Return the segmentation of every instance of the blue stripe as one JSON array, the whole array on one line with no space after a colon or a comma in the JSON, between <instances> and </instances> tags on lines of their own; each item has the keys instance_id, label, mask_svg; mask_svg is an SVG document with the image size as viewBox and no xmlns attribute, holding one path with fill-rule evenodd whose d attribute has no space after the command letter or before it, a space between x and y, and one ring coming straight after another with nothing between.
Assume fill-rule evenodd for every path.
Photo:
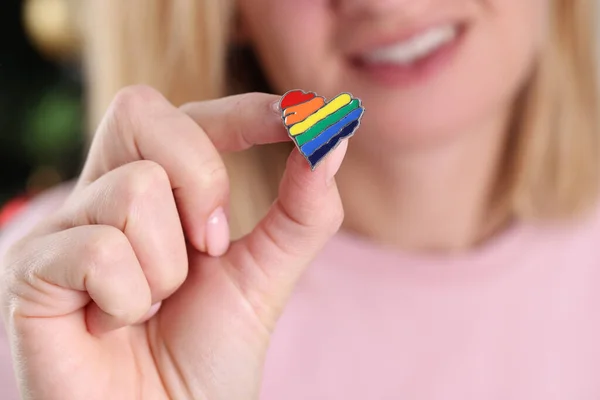
<instances>
[{"instance_id":1,"label":"blue stripe","mask_svg":"<svg viewBox=\"0 0 600 400\"><path fill-rule=\"evenodd\" d=\"M342 140L347 137L348 137L355 131L359 124L359 120L355 120L345 127L327 143L316 150L313 154L308 157L308 160L312 169L314 169L317 164Z\"/></svg>"},{"instance_id":2,"label":"blue stripe","mask_svg":"<svg viewBox=\"0 0 600 400\"><path fill-rule=\"evenodd\" d=\"M350 113L339 121L326 129L318 136L312 140L306 143L300 147L301 152L307 156L313 153L319 148L325 144L330 140L341 130L347 125L351 122L359 119L365 109L359 108Z\"/></svg>"}]
</instances>

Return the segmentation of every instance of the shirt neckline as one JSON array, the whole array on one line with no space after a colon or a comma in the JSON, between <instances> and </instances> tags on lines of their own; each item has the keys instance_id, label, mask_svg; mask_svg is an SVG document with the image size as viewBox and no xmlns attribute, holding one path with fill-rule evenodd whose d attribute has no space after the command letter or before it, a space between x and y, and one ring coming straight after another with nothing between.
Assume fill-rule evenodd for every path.
<instances>
[{"instance_id":1,"label":"shirt neckline","mask_svg":"<svg viewBox=\"0 0 600 400\"><path fill-rule=\"evenodd\" d=\"M328 250L326 257L343 260L339 268L351 268L361 274L366 269L373 271L381 271L383 276L398 276L399 278L422 281L453 282L479 280L498 273L506 273L517 265L517 258L523 256L535 245L539 232L531 225L521 222L514 222L492 237L475 247L461 252L445 254L439 253L421 253L404 251L380 244L367 238L351 232L340 230Z\"/></svg>"}]
</instances>

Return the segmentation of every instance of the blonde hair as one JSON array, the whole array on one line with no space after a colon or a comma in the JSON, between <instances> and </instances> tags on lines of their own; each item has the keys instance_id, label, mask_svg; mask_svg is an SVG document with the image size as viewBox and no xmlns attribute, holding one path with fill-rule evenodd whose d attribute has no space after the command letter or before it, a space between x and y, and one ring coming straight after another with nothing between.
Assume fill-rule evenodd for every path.
<instances>
[{"instance_id":1,"label":"blonde hair","mask_svg":"<svg viewBox=\"0 0 600 400\"><path fill-rule=\"evenodd\" d=\"M551 36L515 108L513 126L495 198L511 215L524 219L573 216L595 202L600 181L598 163L600 159L596 41L595 0L553 0L554 7L551 19ZM124 86L141 83L155 87L175 104L214 98L227 94L232 87L227 61L230 55L231 33L234 20L233 5L227 0L89 0L85 49L89 84L90 123L95 126L116 92ZM275 193L273 186L264 184L266 172L280 171L281 153L268 146L228 160L232 176L232 212L240 235L252 225L270 203ZM252 198L253 202L234 202L237 195ZM246 168L235 168L236 163L243 164Z\"/></svg>"},{"instance_id":2,"label":"blonde hair","mask_svg":"<svg viewBox=\"0 0 600 400\"><path fill-rule=\"evenodd\" d=\"M515 134L506 155L506 170L510 171L504 178L508 189L505 195L512 211L522 218L533 218L573 216L588 209L596 201L599 183L600 135L598 70L596 40L597 15L596 0L553 0L554 8L550 22L550 36L537 64L533 77L525 89L515 111Z\"/></svg>"}]
</instances>

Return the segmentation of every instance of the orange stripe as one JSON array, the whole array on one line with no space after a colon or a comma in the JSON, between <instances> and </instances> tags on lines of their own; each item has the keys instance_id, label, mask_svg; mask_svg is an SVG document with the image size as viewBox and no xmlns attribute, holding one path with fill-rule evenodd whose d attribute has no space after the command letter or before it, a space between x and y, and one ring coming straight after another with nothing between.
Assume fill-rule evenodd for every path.
<instances>
[{"instance_id":1,"label":"orange stripe","mask_svg":"<svg viewBox=\"0 0 600 400\"><path fill-rule=\"evenodd\" d=\"M324 98L320 97L316 97L309 101L296 106L288 107L284 112L286 116L285 120L285 124L289 126L305 119L316 111L324 105Z\"/></svg>"}]
</instances>

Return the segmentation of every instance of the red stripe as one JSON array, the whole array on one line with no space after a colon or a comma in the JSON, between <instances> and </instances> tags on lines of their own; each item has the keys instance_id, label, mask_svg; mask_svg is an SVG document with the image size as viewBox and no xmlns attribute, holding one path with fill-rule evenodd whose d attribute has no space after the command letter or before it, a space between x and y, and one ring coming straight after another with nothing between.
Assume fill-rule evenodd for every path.
<instances>
[{"instance_id":1,"label":"red stripe","mask_svg":"<svg viewBox=\"0 0 600 400\"><path fill-rule=\"evenodd\" d=\"M286 94L281 100L280 104L280 108L283 110L287 108L310 100L316 96L316 94L312 92L306 93L300 90L294 90L296 91L291 91Z\"/></svg>"}]
</instances>

